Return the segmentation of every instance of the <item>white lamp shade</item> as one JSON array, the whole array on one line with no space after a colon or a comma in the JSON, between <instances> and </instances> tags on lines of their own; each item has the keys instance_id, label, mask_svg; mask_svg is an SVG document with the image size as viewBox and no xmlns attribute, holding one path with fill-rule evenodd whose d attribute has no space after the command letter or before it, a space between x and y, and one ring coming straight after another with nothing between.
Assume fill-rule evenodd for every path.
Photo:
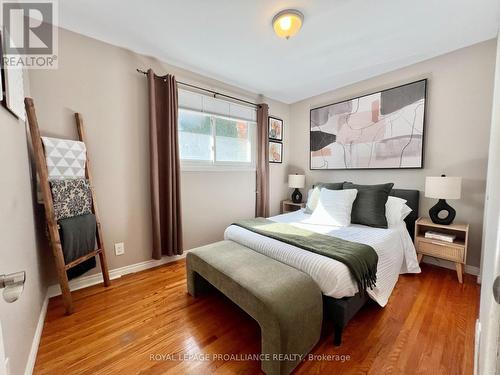
<instances>
[{"instance_id":1,"label":"white lamp shade","mask_svg":"<svg viewBox=\"0 0 500 375\"><path fill-rule=\"evenodd\" d=\"M426 177L425 188L425 196L430 198L443 199L460 199L461 195L461 187L462 177Z\"/></svg>"},{"instance_id":2,"label":"white lamp shade","mask_svg":"<svg viewBox=\"0 0 500 375\"><path fill-rule=\"evenodd\" d=\"M288 178L288 186L291 188L304 188L305 184L305 175L301 175L295 174L293 175L289 175Z\"/></svg>"}]
</instances>

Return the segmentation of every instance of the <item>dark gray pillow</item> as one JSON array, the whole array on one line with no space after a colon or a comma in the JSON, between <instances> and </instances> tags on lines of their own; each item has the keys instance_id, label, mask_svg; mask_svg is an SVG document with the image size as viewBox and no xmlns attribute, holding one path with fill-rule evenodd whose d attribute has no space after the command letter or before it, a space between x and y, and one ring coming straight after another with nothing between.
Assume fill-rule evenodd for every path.
<instances>
[{"instance_id":1,"label":"dark gray pillow","mask_svg":"<svg viewBox=\"0 0 500 375\"><path fill-rule=\"evenodd\" d=\"M341 190L343 189L343 185L347 182L329 183L324 183L321 182L317 183L313 186L316 187L325 188L329 190Z\"/></svg>"},{"instance_id":2,"label":"dark gray pillow","mask_svg":"<svg viewBox=\"0 0 500 375\"><path fill-rule=\"evenodd\" d=\"M388 226L386 216L385 207L389 194L391 191L394 184L393 183L389 183L377 185L359 185L348 182L343 184L343 189L357 189L358 193L353 205L351 215L351 223L364 225L379 228L387 228Z\"/></svg>"}]
</instances>

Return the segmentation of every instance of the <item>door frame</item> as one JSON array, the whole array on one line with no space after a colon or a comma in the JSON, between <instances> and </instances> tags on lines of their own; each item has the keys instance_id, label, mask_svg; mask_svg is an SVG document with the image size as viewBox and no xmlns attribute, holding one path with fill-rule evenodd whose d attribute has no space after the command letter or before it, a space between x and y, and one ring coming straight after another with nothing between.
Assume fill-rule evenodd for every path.
<instances>
[{"instance_id":1,"label":"door frame","mask_svg":"<svg viewBox=\"0 0 500 375\"><path fill-rule=\"evenodd\" d=\"M500 186L500 66L500 36L497 36L497 48L491 126L490 141L488 157L488 166L486 182L485 209L484 214L481 272L481 292L478 336L475 341L480 343L476 350L478 360L475 364L475 374L480 375L495 374L500 375L498 368L500 367L498 355L500 348L499 340L500 320L500 305L495 301L493 287L494 281L500 274L500 222L499 218L500 204L500 197L498 193Z\"/></svg>"},{"instance_id":2,"label":"door frame","mask_svg":"<svg viewBox=\"0 0 500 375\"><path fill-rule=\"evenodd\" d=\"M0 375L8 375L7 372L7 367L4 343L3 338L3 334L2 330L1 321L0 322Z\"/></svg>"}]
</instances>

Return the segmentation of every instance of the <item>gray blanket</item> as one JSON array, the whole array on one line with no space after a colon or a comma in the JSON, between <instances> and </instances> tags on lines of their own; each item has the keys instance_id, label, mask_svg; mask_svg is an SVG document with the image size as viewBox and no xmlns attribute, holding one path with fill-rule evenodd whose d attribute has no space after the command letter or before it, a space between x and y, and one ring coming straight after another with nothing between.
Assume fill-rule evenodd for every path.
<instances>
[{"instance_id":1,"label":"gray blanket","mask_svg":"<svg viewBox=\"0 0 500 375\"><path fill-rule=\"evenodd\" d=\"M96 237L96 219L94 214L88 214L59 220L61 242L65 261L66 265L67 264L87 254L95 249ZM82 274L95 267L96 263L95 257L92 258L68 270L68 277L73 278Z\"/></svg>"}]
</instances>

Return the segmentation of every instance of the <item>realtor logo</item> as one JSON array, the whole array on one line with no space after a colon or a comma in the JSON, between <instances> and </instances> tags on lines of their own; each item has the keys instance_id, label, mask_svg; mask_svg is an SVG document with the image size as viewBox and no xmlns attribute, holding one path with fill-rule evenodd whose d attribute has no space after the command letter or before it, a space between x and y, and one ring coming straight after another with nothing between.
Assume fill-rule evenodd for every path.
<instances>
[{"instance_id":1,"label":"realtor logo","mask_svg":"<svg viewBox=\"0 0 500 375\"><path fill-rule=\"evenodd\" d=\"M56 68L57 58L57 29L56 25L57 17L57 2L47 0L31 1L25 0L23 1L2 1L2 22L3 26L2 33L4 53L3 58L4 65L8 67L39 68L51 69Z\"/></svg>"}]
</instances>

